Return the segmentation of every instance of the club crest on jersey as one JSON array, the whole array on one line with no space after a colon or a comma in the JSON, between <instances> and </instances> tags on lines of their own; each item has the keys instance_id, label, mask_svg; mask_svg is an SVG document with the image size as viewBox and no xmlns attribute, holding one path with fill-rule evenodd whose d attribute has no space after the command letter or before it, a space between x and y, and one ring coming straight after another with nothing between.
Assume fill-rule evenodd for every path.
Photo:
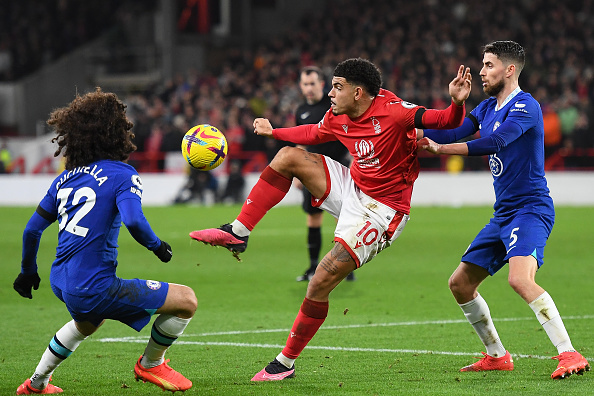
<instances>
[{"instance_id":1,"label":"club crest on jersey","mask_svg":"<svg viewBox=\"0 0 594 396\"><path fill-rule=\"evenodd\" d=\"M358 157L357 162L361 168L370 168L374 167L377 168L380 166L378 158L375 158L375 151L373 143L369 140L362 140L355 143L355 149L357 153Z\"/></svg>"},{"instance_id":2,"label":"club crest on jersey","mask_svg":"<svg viewBox=\"0 0 594 396\"><path fill-rule=\"evenodd\" d=\"M489 156L489 166L493 176L495 177L499 177L501 175L504 168L503 163L500 158L498 158L496 154L493 154Z\"/></svg>"},{"instance_id":3,"label":"club crest on jersey","mask_svg":"<svg viewBox=\"0 0 594 396\"><path fill-rule=\"evenodd\" d=\"M348 126L343 124L342 127L345 133L348 133Z\"/></svg>"},{"instance_id":4,"label":"club crest on jersey","mask_svg":"<svg viewBox=\"0 0 594 396\"><path fill-rule=\"evenodd\" d=\"M419 106L417 105L406 101L402 101L401 104L404 108L411 109Z\"/></svg>"},{"instance_id":5,"label":"club crest on jersey","mask_svg":"<svg viewBox=\"0 0 594 396\"><path fill-rule=\"evenodd\" d=\"M493 132L497 130L496 129L500 126L500 122L499 121L495 122L495 123L493 127Z\"/></svg>"},{"instance_id":6,"label":"club crest on jersey","mask_svg":"<svg viewBox=\"0 0 594 396\"><path fill-rule=\"evenodd\" d=\"M152 280L147 280L146 283L148 288L152 290L156 290L160 289L161 285L161 282Z\"/></svg>"},{"instance_id":7,"label":"club crest on jersey","mask_svg":"<svg viewBox=\"0 0 594 396\"><path fill-rule=\"evenodd\" d=\"M379 120L376 119L378 118L373 117L371 118L372 126L373 124L375 134L377 134L381 133L381 126Z\"/></svg>"}]
</instances>

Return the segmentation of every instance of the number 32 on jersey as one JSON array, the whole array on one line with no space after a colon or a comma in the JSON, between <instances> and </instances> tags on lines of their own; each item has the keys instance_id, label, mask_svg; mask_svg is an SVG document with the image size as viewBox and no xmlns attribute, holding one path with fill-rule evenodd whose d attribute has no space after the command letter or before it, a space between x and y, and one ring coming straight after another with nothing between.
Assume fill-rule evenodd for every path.
<instances>
[{"instance_id":1,"label":"number 32 on jersey","mask_svg":"<svg viewBox=\"0 0 594 396\"><path fill-rule=\"evenodd\" d=\"M58 191L57 198L59 201L58 212L60 217L59 224L59 229L60 231L64 230L78 236L85 237L89 229L77 224L89 213L94 206L96 201L96 193L91 187L83 187L75 191L73 196L71 205L75 206L79 204L84 197L86 199L82 207L69 220L67 204L73 188L63 188Z\"/></svg>"}]
</instances>

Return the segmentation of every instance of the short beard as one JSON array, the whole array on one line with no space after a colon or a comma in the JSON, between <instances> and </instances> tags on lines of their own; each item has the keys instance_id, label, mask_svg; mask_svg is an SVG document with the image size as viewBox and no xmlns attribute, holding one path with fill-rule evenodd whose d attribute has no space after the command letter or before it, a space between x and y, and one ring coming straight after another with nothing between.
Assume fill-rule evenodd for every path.
<instances>
[{"instance_id":1,"label":"short beard","mask_svg":"<svg viewBox=\"0 0 594 396\"><path fill-rule=\"evenodd\" d=\"M497 96L504 88L504 82L502 79L501 81L494 85L489 87L485 87L483 90L488 96L493 97Z\"/></svg>"}]
</instances>

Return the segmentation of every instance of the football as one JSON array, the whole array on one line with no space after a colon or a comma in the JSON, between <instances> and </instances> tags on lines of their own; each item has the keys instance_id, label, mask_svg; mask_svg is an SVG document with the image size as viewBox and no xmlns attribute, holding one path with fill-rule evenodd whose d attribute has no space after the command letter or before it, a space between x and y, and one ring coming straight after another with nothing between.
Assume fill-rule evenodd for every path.
<instances>
[{"instance_id":1,"label":"football","mask_svg":"<svg viewBox=\"0 0 594 396\"><path fill-rule=\"evenodd\" d=\"M181 146L182 154L190 166L199 170L208 171L217 167L226 159L228 148L226 138L216 127L206 124L202 124L194 127L187 131L183 138Z\"/></svg>"}]
</instances>

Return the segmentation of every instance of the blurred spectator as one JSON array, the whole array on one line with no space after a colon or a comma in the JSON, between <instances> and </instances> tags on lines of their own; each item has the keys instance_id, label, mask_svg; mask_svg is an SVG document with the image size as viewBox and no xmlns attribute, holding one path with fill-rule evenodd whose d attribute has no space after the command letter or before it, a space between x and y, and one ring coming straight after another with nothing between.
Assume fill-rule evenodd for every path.
<instances>
[{"instance_id":1,"label":"blurred spectator","mask_svg":"<svg viewBox=\"0 0 594 396\"><path fill-rule=\"evenodd\" d=\"M571 148L573 141L573 137L572 137L575 127L577 121L579 116L578 110L571 97L563 97L561 100L561 104L559 109L557 113L558 113L561 129L563 137L564 146Z\"/></svg>"},{"instance_id":2,"label":"blurred spectator","mask_svg":"<svg viewBox=\"0 0 594 396\"><path fill-rule=\"evenodd\" d=\"M584 112L580 112L577 121L576 119L575 127L573 135L573 147L586 149L589 148L594 148L594 131L591 126L587 114Z\"/></svg>"},{"instance_id":3,"label":"blurred spectator","mask_svg":"<svg viewBox=\"0 0 594 396\"><path fill-rule=\"evenodd\" d=\"M197 203L209 205L215 202L218 189L218 180L214 177L210 171L201 171L194 168L189 168L189 172L187 182L181 189L174 200L174 204L193 203Z\"/></svg>"},{"instance_id":4,"label":"blurred spectator","mask_svg":"<svg viewBox=\"0 0 594 396\"><path fill-rule=\"evenodd\" d=\"M7 145L5 141L2 141L2 144L0 148L0 174L9 173L11 168L12 159L10 151L8 149Z\"/></svg>"},{"instance_id":5,"label":"blurred spectator","mask_svg":"<svg viewBox=\"0 0 594 396\"><path fill-rule=\"evenodd\" d=\"M244 198L244 194L245 180L241 168L241 162L238 160L232 160L229 165L228 176L227 183L221 196L219 201L226 203L230 203L235 204L243 202Z\"/></svg>"},{"instance_id":6,"label":"blurred spectator","mask_svg":"<svg viewBox=\"0 0 594 396\"><path fill-rule=\"evenodd\" d=\"M557 113L551 105L543 105L542 109L543 113L544 138L545 152L545 158L547 158L559 148L562 140L561 122Z\"/></svg>"}]
</instances>

